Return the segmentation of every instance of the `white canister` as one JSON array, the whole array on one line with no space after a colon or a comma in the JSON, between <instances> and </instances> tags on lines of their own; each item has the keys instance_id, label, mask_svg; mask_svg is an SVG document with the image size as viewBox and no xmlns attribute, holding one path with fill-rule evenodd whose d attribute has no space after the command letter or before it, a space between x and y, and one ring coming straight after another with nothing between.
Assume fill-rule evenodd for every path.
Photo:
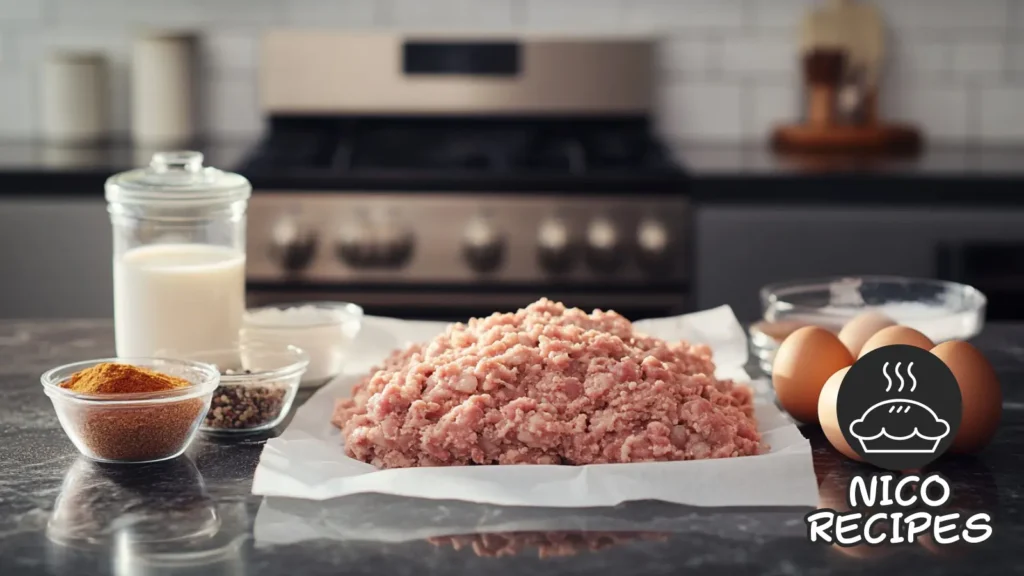
<instances>
[{"instance_id":1,"label":"white canister","mask_svg":"<svg viewBox=\"0 0 1024 576\"><path fill-rule=\"evenodd\" d=\"M131 103L133 139L137 144L163 146L183 145L193 141L196 135L195 70L195 38L190 35L167 34L144 36L136 39L133 51Z\"/></svg>"},{"instance_id":2,"label":"white canister","mask_svg":"<svg viewBox=\"0 0 1024 576\"><path fill-rule=\"evenodd\" d=\"M42 112L42 136L46 141L61 144L76 144L93 143L107 137L109 93L107 64L104 56L96 53L56 52L47 57L43 64L41 104Z\"/></svg>"}]
</instances>

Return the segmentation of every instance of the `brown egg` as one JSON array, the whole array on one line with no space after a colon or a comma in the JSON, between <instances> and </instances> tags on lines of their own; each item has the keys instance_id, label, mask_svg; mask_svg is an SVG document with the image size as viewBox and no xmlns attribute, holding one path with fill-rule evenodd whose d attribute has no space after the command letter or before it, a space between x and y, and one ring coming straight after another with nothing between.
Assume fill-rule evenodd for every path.
<instances>
[{"instance_id":1,"label":"brown egg","mask_svg":"<svg viewBox=\"0 0 1024 576\"><path fill-rule=\"evenodd\" d=\"M869 311L858 315L845 324L838 336L841 341L855 358L860 354L862 348L867 341L878 332L883 329L897 324L894 320L877 311Z\"/></svg>"},{"instance_id":2,"label":"brown egg","mask_svg":"<svg viewBox=\"0 0 1024 576\"><path fill-rule=\"evenodd\" d=\"M761 321L752 325L752 330L766 335L777 343L780 343L793 332L800 328L810 325L809 323L798 321L779 321L775 322Z\"/></svg>"},{"instance_id":3,"label":"brown egg","mask_svg":"<svg viewBox=\"0 0 1024 576\"><path fill-rule=\"evenodd\" d=\"M949 451L955 453L973 453L981 450L990 442L998 426L1002 411L1002 394L998 378L992 366L977 348L968 343L959 341L949 341L934 347L931 351L947 365L955 376L961 391L962 401L962 417L959 429Z\"/></svg>"},{"instance_id":4,"label":"brown egg","mask_svg":"<svg viewBox=\"0 0 1024 576\"><path fill-rule=\"evenodd\" d=\"M783 408L797 420L807 423L817 423L819 394L827 379L839 369L850 366L853 362L852 356L835 335L825 329L814 326L809 326L794 331L780 346L773 361L772 380L776 394Z\"/></svg>"},{"instance_id":5,"label":"brown egg","mask_svg":"<svg viewBox=\"0 0 1024 576\"><path fill-rule=\"evenodd\" d=\"M858 358L862 357L874 350L885 346L894 345L909 345L928 350L934 347L934 343L930 339L920 332L914 329L904 326L897 326L884 328L877 332L866 341L860 351Z\"/></svg>"},{"instance_id":6,"label":"brown egg","mask_svg":"<svg viewBox=\"0 0 1024 576\"><path fill-rule=\"evenodd\" d=\"M838 419L836 406L840 385L851 367L847 367L839 370L828 378L820 393L818 401L818 419L825 435L835 449L847 457L860 462L862 458L851 448L843 435Z\"/></svg>"}]
</instances>

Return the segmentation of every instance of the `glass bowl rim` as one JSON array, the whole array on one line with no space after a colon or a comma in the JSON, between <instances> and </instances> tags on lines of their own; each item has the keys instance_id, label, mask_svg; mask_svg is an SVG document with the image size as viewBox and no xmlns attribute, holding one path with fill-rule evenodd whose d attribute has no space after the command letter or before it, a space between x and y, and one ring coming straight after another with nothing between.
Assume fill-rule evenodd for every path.
<instances>
[{"instance_id":1,"label":"glass bowl rim","mask_svg":"<svg viewBox=\"0 0 1024 576\"><path fill-rule=\"evenodd\" d=\"M277 345L261 343L253 343L249 344L242 344L235 348L197 351L190 353L196 355L223 355L242 352L246 350L272 350L278 353L285 353L291 355L294 361L280 368L249 373L235 374L231 375L220 373L219 385L223 386L254 385L270 380L284 380L301 376L307 368L310 362L310 356L306 351L296 345ZM212 362L208 364L215 366ZM296 384L300 383L296 379Z\"/></svg>"},{"instance_id":2,"label":"glass bowl rim","mask_svg":"<svg viewBox=\"0 0 1024 576\"><path fill-rule=\"evenodd\" d=\"M772 304L782 303L787 305L787 310L812 312L826 317L847 318L847 314L830 313L819 307L799 305L780 297L777 292L781 290L820 285L828 285L838 282L856 280L863 282L902 284L913 284L943 288L946 291L957 291L963 294L965 305L955 308L944 309L949 314L982 309L987 304L987 297L979 290L972 286L952 281L891 275L851 275L849 276L825 276L771 283L764 286L759 291L762 307L762 313Z\"/></svg>"},{"instance_id":3,"label":"glass bowl rim","mask_svg":"<svg viewBox=\"0 0 1024 576\"><path fill-rule=\"evenodd\" d=\"M285 330L301 330L310 328L342 325L350 319L341 318L334 320L318 322L294 324L285 324L274 322L254 322L249 319L253 314L261 311L273 309L281 311L293 308L299 308L309 306L322 309L335 310L343 310L352 315L354 320L361 321L365 314L364 309L356 303L341 301L306 301L302 302L292 302L266 305L246 310L243 316L242 328Z\"/></svg>"},{"instance_id":4,"label":"glass bowl rim","mask_svg":"<svg viewBox=\"0 0 1024 576\"><path fill-rule=\"evenodd\" d=\"M55 367L40 375L40 381L47 396L83 404L113 406L131 406L178 402L211 394L220 382L220 373L214 366L206 363L181 359L155 356L149 357L103 358L74 362ZM197 370L203 377L197 382L192 380L190 386L171 390L150 392L105 394L85 394L62 388L59 384L81 370L86 369L101 363L117 363L152 369L159 371L158 364L169 364Z\"/></svg>"}]
</instances>

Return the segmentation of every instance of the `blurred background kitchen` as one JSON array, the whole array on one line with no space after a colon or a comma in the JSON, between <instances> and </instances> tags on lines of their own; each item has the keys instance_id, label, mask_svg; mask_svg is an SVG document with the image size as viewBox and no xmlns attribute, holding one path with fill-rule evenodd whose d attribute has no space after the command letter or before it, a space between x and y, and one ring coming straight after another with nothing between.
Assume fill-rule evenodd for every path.
<instances>
[{"instance_id":1,"label":"blurred background kitchen","mask_svg":"<svg viewBox=\"0 0 1024 576\"><path fill-rule=\"evenodd\" d=\"M612 307L633 317L660 316L729 303L744 321L761 315L758 288L774 281L841 274L889 274L949 279L972 284L989 296L989 319L1024 319L1024 2L1014 0L651 0L94 0L0 0L0 317L106 317L112 314L111 235L102 185L108 175L148 163L154 151L185 148L203 151L205 164L244 174L255 186L249 210L247 277L250 303L338 298L363 304L368 312L427 318L457 318L515 308L545 295L582 307Z\"/></svg>"}]
</instances>

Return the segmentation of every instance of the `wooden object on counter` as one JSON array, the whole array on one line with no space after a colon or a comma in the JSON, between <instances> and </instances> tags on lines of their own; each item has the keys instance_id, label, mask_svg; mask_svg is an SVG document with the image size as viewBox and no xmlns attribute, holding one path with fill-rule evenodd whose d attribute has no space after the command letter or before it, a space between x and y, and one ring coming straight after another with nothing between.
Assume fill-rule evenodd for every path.
<instances>
[{"instance_id":1,"label":"wooden object on counter","mask_svg":"<svg viewBox=\"0 0 1024 576\"><path fill-rule=\"evenodd\" d=\"M913 126L885 122L878 108L878 95L885 50L884 26L877 9L869 3L856 0L831 0L811 11L803 22L800 41L807 98L805 119L801 123L776 127L771 142L775 150L797 152L844 152L860 154L901 154L918 152L922 144L921 133Z\"/></svg>"},{"instance_id":2,"label":"wooden object on counter","mask_svg":"<svg viewBox=\"0 0 1024 576\"><path fill-rule=\"evenodd\" d=\"M841 49L814 49L804 55L804 74L807 80L809 102L808 121L810 125L820 128L825 128L836 123L837 117L836 105L837 101L837 92L841 82L846 60L846 54Z\"/></svg>"},{"instance_id":3,"label":"wooden object on counter","mask_svg":"<svg viewBox=\"0 0 1024 576\"><path fill-rule=\"evenodd\" d=\"M871 126L843 126L821 127L810 125L783 126L776 129L772 143L776 150L784 152L836 152L897 154L916 153L922 147L922 139L919 131L915 127L887 124Z\"/></svg>"},{"instance_id":4,"label":"wooden object on counter","mask_svg":"<svg viewBox=\"0 0 1024 576\"><path fill-rule=\"evenodd\" d=\"M836 93L834 88L826 86L819 85L809 87L809 103L808 118L809 124L817 129L826 128L834 123L836 116L836 107L835 103Z\"/></svg>"}]
</instances>

